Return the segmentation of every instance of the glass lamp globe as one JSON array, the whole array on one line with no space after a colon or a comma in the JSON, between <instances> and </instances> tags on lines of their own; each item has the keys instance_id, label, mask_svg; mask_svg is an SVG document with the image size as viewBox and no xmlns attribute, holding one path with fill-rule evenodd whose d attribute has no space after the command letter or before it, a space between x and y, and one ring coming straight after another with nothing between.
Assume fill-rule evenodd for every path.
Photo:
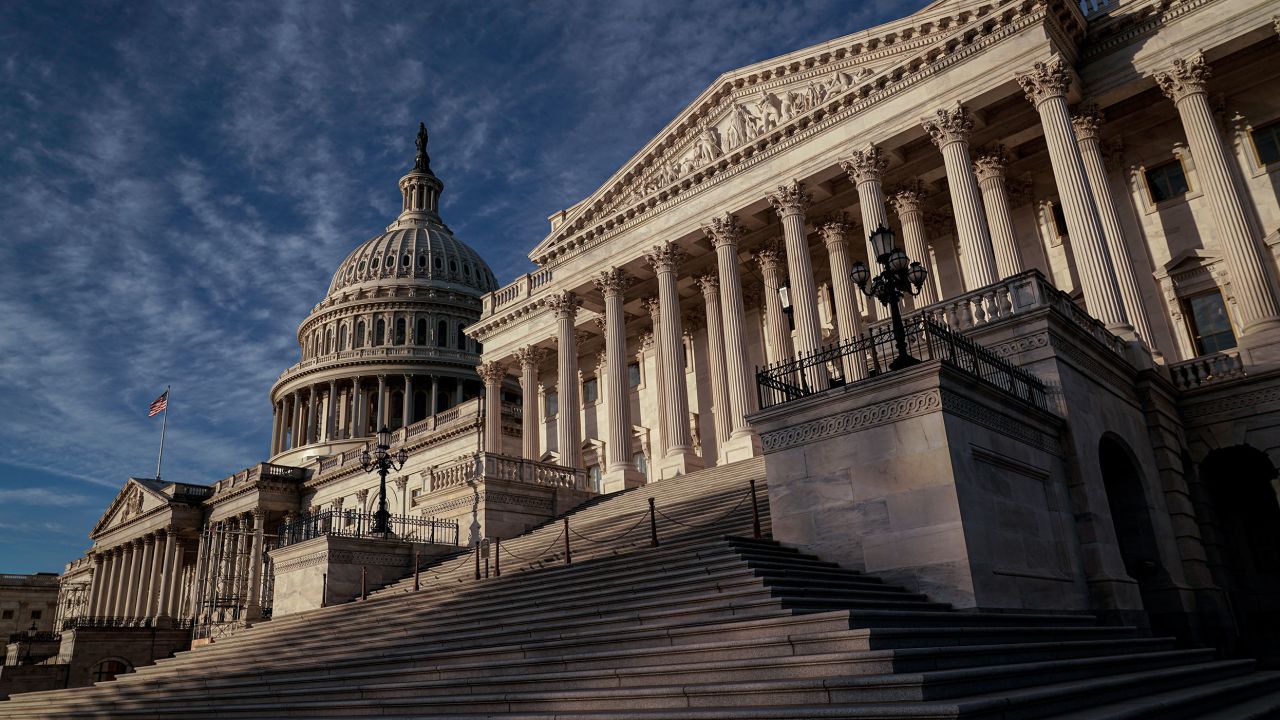
<instances>
[{"instance_id":1,"label":"glass lamp globe","mask_svg":"<svg viewBox=\"0 0 1280 720\"><path fill-rule=\"evenodd\" d=\"M924 267L920 262L916 261L911 263L907 271L907 277L909 281L915 288L919 289L924 283L928 273Z\"/></svg>"},{"instance_id":2,"label":"glass lamp globe","mask_svg":"<svg viewBox=\"0 0 1280 720\"><path fill-rule=\"evenodd\" d=\"M910 262L909 258L901 248L893 248L889 253L887 260L887 264L890 269L896 271L901 271L906 270Z\"/></svg>"},{"instance_id":3,"label":"glass lamp globe","mask_svg":"<svg viewBox=\"0 0 1280 720\"><path fill-rule=\"evenodd\" d=\"M384 425L377 433L376 441L378 446L382 448L388 448L391 443L391 433L387 426Z\"/></svg>"},{"instance_id":4,"label":"glass lamp globe","mask_svg":"<svg viewBox=\"0 0 1280 720\"><path fill-rule=\"evenodd\" d=\"M870 241L878 259L884 257L894 250L896 238L893 232L882 224L870 234Z\"/></svg>"},{"instance_id":5,"label":"glass lamp globe","mask_svg":"<svg viewBox=\"0 0 1280 720\"><path fill-rule=\"evenodd\" d=\"M866 284L870 276L870 271L867 265L860 261L858 261L851 267L850 278L857 286L862 287Z\"/></svg>"}]
</instances>

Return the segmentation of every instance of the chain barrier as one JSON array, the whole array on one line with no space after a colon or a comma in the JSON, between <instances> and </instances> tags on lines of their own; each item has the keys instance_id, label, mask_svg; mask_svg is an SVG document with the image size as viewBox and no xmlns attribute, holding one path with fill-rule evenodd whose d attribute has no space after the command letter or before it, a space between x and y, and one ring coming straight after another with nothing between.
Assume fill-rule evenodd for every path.
<instances>
[{"instance_id":1,"label":"chain barrier","mask_svg":"<svg viewBox=\"0 0 1280 720\"><path fill-rule=\"evenodd\" d=\"M531 562L543 556L560 540L564 533L563 527L560 532L538 553L531 557L527 557L517 554L506 547L499 544L499 550L518 560L526 562Z\"/></svg>"},{"instance_id":2,"label":"chain barrier","mask_svg":"<svg viewBox=\"0 0 1280 720\"><path fill-rule=\"evenodd\" d=\"M676 524L689 529L703 529L716 524L728 517L740 508L747 499L752 496L752 492L748 490L735 506L722 515L707 523L702 525L692 525L678 520L669 516L660 509L656 509L656 512L664 518Z\"/></svg>"},{"instance_id":3,"label":"chain barrier","mask_svg":"<svg viewBox=\"0 0 1280 720\"><path fill-rule=\"evenodd\" d=\"M648 518L648 512L645 512L635 524L618 536L613 538L602 540L594 539L583 534L572 528L569 529L573 534L582 539L595 544L605 544L618 541L625 537L635 530L643 522Z\"/></svg>"}]
</instances>

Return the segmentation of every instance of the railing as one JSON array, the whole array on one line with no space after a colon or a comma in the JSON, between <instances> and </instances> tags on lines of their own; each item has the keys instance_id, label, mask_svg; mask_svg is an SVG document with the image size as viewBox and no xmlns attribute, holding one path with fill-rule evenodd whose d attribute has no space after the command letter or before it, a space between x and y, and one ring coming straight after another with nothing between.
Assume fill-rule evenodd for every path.
<instances>
[{"instance_id":1,"label":"railing","mask_svg":"<svg viewBox=\"0 0 1280 720\"><path fill-rule=\"evenodd\" d=\"M482 311L484 316L488 316L497 308L520 299L528 298L533 295L535 290L551 282L552 276L552 270L544 268L522 276L512 283L495 291L484 298Z\"/></svg>"},{"instance_id":2,"label":"railing","mask_svg":"<svg viewBox=\"0 0 1280 720\"><path fill-rule=\"evenodd\" d=\"M8 640L9 643L22 642L30 643L37 642L54 642L60 640L60 634L52 631L21 631L23 632L11 633Z\"/></svg>"},{"instance_id":3,"label":"railing","mask_svg":"<svg viewBox=\"0 0 1280 720\"><path fill-rule=\"evenodd\" d=\"M318 537L328 536L360 538L365 537L381 537L372 532L375 520L374 513L338 510L328 510L317 513L305 515L281 526L274 547L280 548ZM388 520L392 536L400 540L457 546L459 539L458 521L402 515L391 515Z\"/></svg>"},{"instance_id":4,"label":"railing","mask_svg":"<svg viewBox=\"0 0 1280 720\"><path fill-rule=\"evenodd\" d=\"M61 622L61 630L66 631L79 628L148 628L153 626L153 619L149 617L95 616L67 618ZM189 629L194 625L191 618L169 620L167 627L179 629Z\"/></svg>"},{"instance_id":5,"label":"railing","mask_svg":"<svg viewBox=\"0 0 1280 720\"><path fill-rule=\"evenodd\" d=\"M589 491L591 487L586 471L548 463L535 461L493 453L478 453L447 465L432 468L427 471L427 493L460 486L478 480L501 480Z\"/></svg>"},{"instance_id":6,"label":"railing","mask_svg":"<svg viewBox=\"0 0 1280 720\"><path fill-rule=\"evenodd\" d=\"M371 347L336 351L303 360L281 372L278 377L283 378L301 370L330 363L355 359L380 359L415 358L445 360L468 363L474 363L479 354L453 348L445 348L429 345L383 345Z\"/></svg>"},{"instance_id":7,"label":"railing","mask_svg":"<svg viewBox=\"0 0 1280 720\"><path fill-rule=\"evenodd\" d=\"M277 478L300 480L303 476L303 470L295 467L259 463L255 466L241 471L216 482L210 488L209 494L214 495L226 491L253 481L262 476Z\"/></svg>"},{"instance_id":8,"label":"railing","mask_svg":"<svg viewBox=\"0 0 1280 720\"><path fill-rule=\"evenodd\" d=\"M474 421L480 417L483 402L483 398L474 398L409 425L395 430L392 436L392 447L396 447L403 443L427 433L447 428L459 422ZM360 459L361 449L357 448L339 453L321 460L318 471L322 473L344 467L350 463L358 463ZM504 414L518 419L520 415L518 405L504 403L503 410ZM371 442L374 438L364 438Z\"/></svg>"},{"instance_id":9,"label":"railing","mask_svg":"<svg viewBox=\"0 0 1280 720\"><path fill-rule=\"evenodd\" d=\"M812 353L767 366L757 372L757 386L761 408L767 408L813 395L832 387L861 381L845 379L845 369L861 367L864 379L890 372L889 364L899 355L891 328L876 328L861 336L846 342L826 346ZM938 360L1046 411L1048 404L1043 383L1029 372L1017 367L986 348L927 317L918 316L905 323L907 352L919 361Z\"/></svg>"},{"instance_id":10,"label":"railing","mask_svg":"<svg viewBox=\"0 0 1280 720\"><path fill-rule=\"evenodd\" d=\"M1239 352L1231 351L1201 357L1168 366L1174 385L1181 390L1188 390L1247 376Z\"/></svg>"}]
</instances>

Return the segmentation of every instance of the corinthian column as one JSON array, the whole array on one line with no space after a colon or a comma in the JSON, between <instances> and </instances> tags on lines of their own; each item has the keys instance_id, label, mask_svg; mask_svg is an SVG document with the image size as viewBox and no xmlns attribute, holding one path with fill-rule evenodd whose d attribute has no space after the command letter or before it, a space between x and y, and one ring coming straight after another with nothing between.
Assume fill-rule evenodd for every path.
<instances>
[{"instance_id":1,"label":"corinthian column","mask_svg":"<svg viewBox=\"0 0 1280 720\"><path fill-rule=\"evenodd\" d=\"M132 586L132 570L135 559L134 546L131 541L122 544L119 581L115 590L115 597L113 603L113 615L128 617L128 593Z\"/></svg>"},{"instance_id":2,"label":"corinthian column","mask_svg":"<svg viewBox=\"0 0 1280 720\"><path fill-rule=\"evenodd\" d=\"M516 357L521 367L522 403L522 432L523 436L522 455L524 459L537 461L540 455L538 424L539 419L538 396L538 367L546 355L545 349L534 346L527 346L516 351Z\"/></svg>"},{"instance_id":3,"label":"corinthian column","mask_svg":"<svg viewBox=\"0 0 1280 720\"><path fill-rule=\"evenodd\" d=\"M254 533L249 560L250 564L248 578L246 613L249 620L254 620L261 617L261 596L264 544L265 544L264 527L266 516L265 509L256 506L252 511Z\"/></svg>"},{"instance_id":4,"label":"corinthian column","mask_svg":"<svg viewBox=\"0 0 1280 720\"><path fill-rule=\"evenodd\" d=\"M868 262L874 269L876 256L870 241L870 233L880 226L888 227L889 223L885 209L885 198L882 185L883 174L888 165L888 160L878 146L868 145L865 149L853 152L852 158L840 162L841 167L855 184L859 198L859 204L863 227L867 236L865 240ZM875 303L867 303L867 315L873 322L877 316L877 309Z\"/></svg>"},{"instance_id":5,"label":"corinthian column","mask_svg":"<svg viewBox=\"0 0 1280 720\"><path fill-rule=\"evenodd\" d=\"M608 414L608 466L604 479L606 493L641 486L645 479L632 460L631 444L633 427L628 386L624 301L626 291L633 279L617 267L599 273L595 283L605 301L605 359L606 369L605 402Z\"/></svg>"},{"instance_id":6,"label":"corinthian column","mask_svg":"<svg viewBox=\"0 0 1280 720\"><path fill-rule=\"evenodd\" d=\"M1153 341L1147 313L1144 306L1133 261L1126 245L1115 202L1110 190L1100 139L1100 127L1105 118L1097 105L1089 105L1071 119L1087 176L1097 208L1115 273L1115 277L1127 318L1141 339L1150 345Z\"/></svg>"},{"instance_id":7,"label":"corinthian column","mask_svg":"<svg viewBox=\"0 0 1280 720\"><path fill-rule=\"evenodd\" d=\"M374 429L375 433L387 424L387 415L389 411L387 393L386 378L386 374L378 374L378 386L376 404L376 421Z\"/></svg>"},{"instance_id":8,"label":"corinthian column","mask_svg":"<svg viewBox=\"0 0 1280 720\"><path fill-rule=\"evenodd\" d=\"M165 540L163 560L161 568L161 581L157 597L157 617L169 617L171 613L168 600L173 592L174 558L176 541L174 528L171 526L165 529Z\"/></svg>"},{"instance_id":9,"label":"corinthian column","mask_svg":"<svg viewBox=\"0 0 1280 720\"><path fill-rule=\"evenodd\" d=\"M484 383L485 392L484 453L502 454L501 419L501 385L506 373L506 367L498 362L487 362L476 367L476 371Z\"/></svg>"},{"instance_id":10,"label":"corinthian column","mask_svg":"<svg viewBox=\"0 0 1280 720\"><path fill-rule=\"evenodd\" d=\"M1259 244L1247 220L1244 201L1233 178L1229 155L1215 124L1205 90L1211 72L1202 54L1197 54L1188 59L1176 60L1171 68L1156 75L1156 81L1163 93L1173 100L1180 116L1204 191L1210 202L1220 237L1219 244L1226 258L1243 336L1280 329L1280 308L1267 267L1270 261Z\"/></svg>"},{"instance_id":11,"label":"corinthian column","mask_svg":"<svg viewBox=\"0 0 1280 720\"><path fill-rule=\"evenodd\" d=\"M710 367L709 372L711 382L712 398L715 431L719 453L723 457L724 444L729 437L731 429L726 362L727 358L723 330L718 277L712 273L698 277L696 281L702 293L705 306Z\"/></svg>"},{"instance_id":12,"label":"corinthian column","mask_svg":"<svg viewBox=\"0 0 1280 720\"><path fill-rule=\"evenodd\" d=\"M663 344L661 329L661 304L656 296L643 299L642 303L650 315L652 331L652 340L654 348L655 386L656 405L658 413L657 424L657 448L652 453L653 457L660 460L665 454L668 444L666 433L666 424L667 410L664 402L665 392L665 376L662 358L663 354L662 348Z\"/></svg>"},{"instance_id":13,"label":"corinthian column","mask_svg":"<svg viewBox=\"0 0 1280 720\"><path fill-rule=\"evenodd\" d=\"M913 301L916 308L930 305L941 300L936 289L936 272L926 237L923 203L927 195L921 183L915 182L894 193L890 199L902 227L905 250L912 260L916 260L926 267L930 274L930 279L921 288L920 295Z\"/></svg>"},{"instance_id":14,"label":"corinthian column","mask_svg":"<svg viewBox=\"0 0 1280 720\"><path fill-rule=\"evenodd\" d=\"M1133 329L1125 312L1115 278L1114 264L1109 251L1071 122L1066 96L1071 80L1070 68L1059 56L1049 61L1035 63L1032 71L1017 78L1027 97L1035 106L1040 116L1055 180L1061 200L1088 312L1119 334L1132 336Z\"/></svg>"},{"instance_id":15,"label":"corinthian column","mask_svg":"<svg viewBox=\"0 0 1280 720\"><path fill-rule=\"evenodd\" d=\"M841 215L823 224L820 229L829 257L838 331L841 342L847 343L855 339L861 331L861 322L857 312L853 285L850 279L851 266L846 240L853 226ZM844 357L844 376L850 381L863 379L866 375L866 365L851 354Z\"/></svg>"},{"instance_id":16,"label":"corinthian column","mask_svg":"<svg viewBox=\"0 0 1280 720\"><path fill-rule=\"evenodd\" d=\"M934 119L922 121L923 127L943 155L958 237L962 251L961 267L966 290L974 290L997 282L999 278L991 242L990 230L983 209L978 186L971 167L968 140L972 127L972 122L965 107L958 102L952 110L938 110Z\"/></svg>"},{"instance_id":17,"label":"corinthian column","mask_svg":"<svg viewBox=\"0 0 1280 720\"><path fill-rule=\"evenodd\" d=\"M994 150L977 158L974 163L974 172L981 190L982 199L989 225L999 278L1008 278L1021 272L1024 268L1018 247L1012 219L1006 183L1006 159L1003 147L997 146Z\"/></svg>"},{"instance_id":18,"label":"corinthian column","mask_svg":"<svg viewBox=\"0 0 1280 720\"><path fill-rule=\"evenodd\" d=\"M764 286L766 336L767 340L767 362L774 363L790 359L794 354L792 343L792 334L782 306L778 291L783 285L782 273L783 253L771 242L755 252L754 256L761 269Z\"/></svg>"},{"instance_id":19,"label":"corinthian column","mask_svg":"<svg viewBox=\"0 0 1280 720\"><path fill-rule=\"evenodd\" d=\"M751 386L751 377L745 350L745 314L742 286L738 263L738 244L743 233L736 217L727 213L710 221L701 229L715 247L717 258L717 275L719 283L719 306L723 328L724 370L728 408L727 420L728 438L722 445L721 457L725 463L759 455L760 450L758 435L746 422L746 416L758 409L758 399ZM772 294L774 303L779 303L775 290ZM717 416L717 428L722 423Z\"/></svg>"},{"instance_id":20,"label":"corinthian column","mask_svg":"<svg viewBox=\"0 0 1280 720\"><path fill-rule=\"evenodd\" d=\"M549 298L547 302L557 317L558 387L557 438L561 466L582 469L580 404L579 399L575 319L580 300L571 292L561 292Z\"/></svg>"},{"instance_id":21,"label":"corinthian column","mask_svg":"<svg viewBox=\"0 0 1280 720\"><path fill-rule=\"evenodd\" d=\"M797 179L781 187L767 198L779 215L783 226L796 328L796 349L799 354L812 354L821 346L821 334L817 306L817 294L805 229L805 212L812 199ZM813 366L805 373L807 382L814 390L823 390L828 386L825 366Z\"/></svg>"},{"instance_id":22,"label":"corinthian column","mask_svg":"<svg viewBox=\"0 0 1280 720\"><path fill-rule=\"evenodd\" d=\"M672 241L654 247L646 257L658 280L661 340L658 348L665 380L663 404L666 409L666 437L668 446L660 468L660 478L666 478L681 475L703 467L703 462L694 451L690 430L687 388L682 357L682 330L676 272L676 267L684 257L684 251Z\"/></svg>"}]
</instances>

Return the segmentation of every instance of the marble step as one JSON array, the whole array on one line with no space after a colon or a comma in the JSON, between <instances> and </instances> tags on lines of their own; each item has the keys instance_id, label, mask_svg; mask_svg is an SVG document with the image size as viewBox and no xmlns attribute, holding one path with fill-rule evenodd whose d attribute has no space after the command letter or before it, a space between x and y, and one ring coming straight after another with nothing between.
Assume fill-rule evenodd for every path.
<instances>
[{"instance_id":1,"label":"marble step","mask_svg":"<svg viewBox=\"0 0 1280 720\"><path fill-rule=\"evenodd\" d=\"M1125 699L1117 702L1052 716L1052 720L1273 720L1280 717L1280 672L1256 672L1245 675L1178 688L1150 695Z\"/></svg>"}]
</instances>

